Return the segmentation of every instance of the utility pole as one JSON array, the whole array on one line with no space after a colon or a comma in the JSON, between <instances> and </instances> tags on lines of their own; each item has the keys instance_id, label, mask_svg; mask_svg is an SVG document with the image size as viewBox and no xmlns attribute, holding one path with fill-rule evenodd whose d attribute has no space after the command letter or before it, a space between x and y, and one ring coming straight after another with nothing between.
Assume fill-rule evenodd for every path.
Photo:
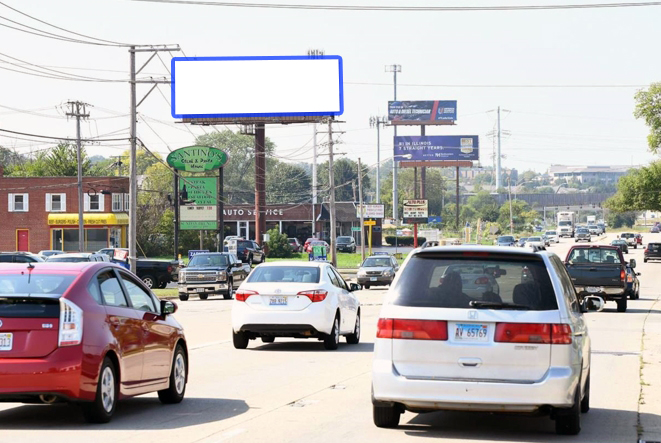
<instances>
[{"instance_id":1,"label":"utility pole","mask_svg":"<svg viewBox=\"0 0 661 443\"><path fill-rule=\"evenodd\" d=\"M129 262L131 271L136 272L137 256L137 141L137 108L159 84L171 84L170 78L156 79L152 78L143 80L135 78L159 52L165 52L180 51L179 45L134 45L129 47L130 63L130 145L130 156L129 179L130 183L129 190L129 234L128 238L129 256ZM137 103L136 90L137 83L145 83L153 85L141 100ZM150 58L136 71L136 52L152 52Z\"/></svg>"},{"instance_id":2,"label":"utility pole","mask_svg":"<svg viewBox=\"0 0 661 443\"><path fill-rule=\"evenodd\" d=\"M316 221L315 206L317 203L317 192L318 194L317 185L317 123L313 123L313 151L312 174L312 224L311 237L315 237L316 225Z\"/></svg>"},{"instance_id":3,"label":"utility pole","mask_svg":"<svg viewBox=\"0 0 661 443\"><path fill-rule=\"evenodd\" d=\"M380 133L380 126L387 124L387 117L379 117L372 116L370 119L370 127L376 127L377 131L377 153L376 176L376 203L381 203L380 196Z\"/></svg>"},{"instance_id":4,"label":"utility pole","mask_svg":"<svg viewBox=\"0 0 661 443\"><path fill-rule=\"evenodd\" d=\"M84 199L82 181L83 174L82 167L82 157L81 134L80 122L81 118L88 118L90 114L85 111L88 104L78 101L74 102L70 101L66 103L69 107L69 111L66 115L69 117L76 117L77 139L77 179L78 201L78 226L79 252L85 252L84 245ZM101 194L99 198L103 198L105 197Z\"/></svg>"},{"instance_id":5,"label":"utility pole","mask_svg":"<svg viewBox=\"0 0 661 443\"><path fill-rule=\"evenodd\" d=\"M393 158L393 218L396 226L397 226L398 214L398 197L397 166L397 162L395 158ZM393 72L394 88L394 100L397 101L397 72L401 72L401 65L394 64L386 66L386 72ZM397 126L394 126L394 136L397 137Z\"/></svg>"},{"instance_id":6,"label":"utility pole","mask_svg":"<svg viewBox=\"0 0 661 443\"><path fill-rule=\"evenodd\" d=\"M265 143L265 123L257 123L255 126L255 240L260 246L264 247L264 235L266 232L266 194L265 196L266 174Z\"/></svg>"},{"instance_id":7,"label":"utility pole","mask_svg":"<svg viewBox=\"0 0 661 443\"><path fill-rule=\"evenodd\" d=\"M333 266L337 268L336 247L336 219L335 196L334 164L333 147L332 119L328 119L328 135L329 157L329 175L330 197L329 203L330 209L330 245L332 257L331 261Z\"/></svg>"},{"instance_id":8,"label":"utility pole","mask_svg":"<svg viewBox=\"0 0 661 443\"><path fill-rule=\"evenodd\" d=\"M496 179L496 193L501 186L501 109L498 105L497 112L497 156Z\"/></svg>"},{"instance_id":9,"label":"utility pole","mask_svg":"<svg viewBox=\"0 0 661 443\"><path fill-rule=\"evenodd\" d=\"M361 158L358 158L358 183L359 203L360 225L360 231L361 253L361 264L365 259L365 234L363 204L362 179L362 169Z\"/></svg>"},{"instance_id":10,"label":"utility pole","mask_svg":"<svg viewBox=\"0 0 661 443\"><path fill-rule=\"evenodd\" d=\"M509 201L510 221L510 234L513 234L513 212L512 205L511 184L511 171L509 177L508 175L509 193Z\"/></svg>"}]
</instances>

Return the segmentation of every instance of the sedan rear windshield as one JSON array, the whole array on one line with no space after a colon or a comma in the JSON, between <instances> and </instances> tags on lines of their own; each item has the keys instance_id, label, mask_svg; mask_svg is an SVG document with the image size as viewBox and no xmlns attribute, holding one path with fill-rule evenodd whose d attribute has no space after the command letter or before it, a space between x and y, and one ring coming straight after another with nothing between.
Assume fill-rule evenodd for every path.
<instances>
[{"instance_id":1,"label":"sedan rear windshield","mask_svg":"<svg viewBox=\"0 0 661 443\"><path fill-rule=\"evenodd\" d=\"M545 264L541 260L513 257L498 258L461 256L457 257L436 257L432 255L417 255L411 258L393 289L395 294L394 305L416 307L473 309L480 308L508 309L510 303L512 309L531 310L554 310L558 308L554 290ZM472 271L466 274L462 271Z\"/></svg>"},{"instance_id":2,"label":"sedan rear windshield","mask_svg":"<svg viewBox=\"0 0 661 443\"><path fill-rule=\"evenodd\" d=\"M4 297L0 295L0 317L11 318L58 318L60 311L58 299L46 298L20 297Z\"/></svg>"},{"instance_id":3,"label":"sedan rear windshield","mask_svg":"<svg viewBox=\"0 0 661 443\"><path fill-rule=\"evenodd\" d=\"M545 235L552 236L557 235L556 231L547 231L545 234Z\"/></svg>"},{"instance_id":4,"label":"sedan rear windshield","mask_svg":"<svg viewBox=\"0 0 661 443\"><path fill-rule=\"evenodd\" d=\"M351 242L353 238L351 237L338 237L337 239L337 243L349 243Z\"/></svg>"},{"instance_id":5,"label":"sedan rear windshield","mask_svg":"<svg viewBox=\"0 0 661 443\"><path fill-rule=\"evenodd\" d=\"M318 267L287 266L269 266L267 267L258 267L254 269L247 280L249 283L283 283L287 282L294 283L319 283L319 277L320 275Z\"/></svg>"},{"instance_id":6,"label":"sedan rear windshield","mask_svg":"<svg viewBox=\"0 0 661 443\"><path fill-rule=\"evenodd\" d=\"M592 263L599 264L603 263L612 264L621 264L618 252L618 249L592 248L574 248L568 257L568 261L575 263Z\"/></svg>"},{"instance_id":7,"label":"sedan rear windshield","mask_svg":"<svg viewBox=\"0 0 661 443\"><path fill-rule=\"evenodd\" d=\"M74 279L74 275L32 274L27 272L20 274L0 274L0 296L5 295L20 295L40 297L48 297L59 298L68 288Z\"/></svg>"},{"instance_id":8,"label":"sedan rear windshield","mask_svg":"<svg viewBox=\"0 0 661 443\"><path fill-rule=\"evenodd\" d=\"M515 242L514 237L510 236L501 236L500 238L499 236L497 241L502 243Z\"/></svg>"}]
</instances>

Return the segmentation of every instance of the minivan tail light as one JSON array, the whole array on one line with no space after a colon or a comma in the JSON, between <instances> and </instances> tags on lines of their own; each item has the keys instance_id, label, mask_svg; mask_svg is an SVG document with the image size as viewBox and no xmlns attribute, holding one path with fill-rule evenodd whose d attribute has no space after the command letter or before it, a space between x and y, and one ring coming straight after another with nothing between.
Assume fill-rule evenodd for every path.
<instances>
[{"instance_id":1,"label":"minivan tail light","mask_svg":"<svg viewBox=\"0 0 661 443\"><path fill-rule=\"evenodd\" d=\"M306 291L302 291L297 294L299 296L304 296L309 298L311 302L315 303L316 302L320 302L324 301L328 294L329 293L325 290L310 290Z\"/></svg>"},{"instance_id":2,"label":"minivan tail light","mask_svg":"<svg viewBox=\"0 0 661 443\"><path fill-rule=\"evenodd\" d=\"M83 329L83 311L76 305L70 301L62 298L60 300L60 317L59 326L58 345L59 347L80 345L82 341Z\"/></svg>"},{"instance_id":3,"label":"minivan tail light","mask_svg":"<svg viewBox=\"0 0 661 443\"><path fill-rule=\"evenodd\" d=\"M259 295L258 292L254 291L246 290L238 290L235 294L235 300L242 302L246 302L247 298L253 295Z\"/></svg>"},{"instance_id":4,"label":"minivan tail light","mask_svg":"<svg viewBox=\"0 0 661 443\"><path fill-rule=\"evenodd\" d=\"M498 323L496 326L494 341L502 343L527 343L550 344L572 344L572 336L571 327L566 324L548 324L514 323Z\"/></svg>"},{"instance_id":5,"label":"minivan tail light","mask_svg":"<svg viewBox=\"0 0 661 443\"><path fill-rule=\"evenodd\" d=\"M393 319L386 319L382 318L378 320L377 329L377 338L419 340L429 340L444 341L448 339L447 325L447 321L429 320Z\"/></svg>"}]
</instances>

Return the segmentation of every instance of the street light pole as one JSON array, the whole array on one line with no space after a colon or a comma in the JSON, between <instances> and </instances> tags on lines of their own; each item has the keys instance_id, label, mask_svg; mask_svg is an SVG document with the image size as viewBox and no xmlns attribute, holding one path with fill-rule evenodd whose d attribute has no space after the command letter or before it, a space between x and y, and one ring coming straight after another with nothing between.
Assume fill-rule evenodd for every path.
<instances>
[{"instance_id":1,"label":"street light pole","mask_svg":"<svg viewBox=\"0 0 661 443\"><path fill-rule=\"evenodd\" d=\"M380 126L387 124L387 117L379 117L372 116L370 119L370 127L376 127L377 131L377 155L376 178L376 203L380 203L380 162Z\"/></svg>"},{"instance_id":2,"label":"street light pole","mask_svg":"<svg viewBox=\"0 0 661 443\"><path fill-rule=\"evenodd\" d=\"M397 227L398 213L398 196L397 169L397 162L394 157L393 160L393 218ZM394 100L397 101L397 72L401 72L401 65L394 64L386 66L386 72L393 72L394 88ZM397 137L397 128L395 125L394 130L394 136Z\"/></svg>"},{"instance_id":3,"label":"street light pole","mask_svg":"<svg viewBox=\"0 0 661 443\"><path fill-rule=\"evenodd\" d=\"M512 236L513 232L513 214L512 205L511 184L511 171L509 177L508 175L509 193L509 202L510 222L510 233Z\"/></svg>"}]
</instances>

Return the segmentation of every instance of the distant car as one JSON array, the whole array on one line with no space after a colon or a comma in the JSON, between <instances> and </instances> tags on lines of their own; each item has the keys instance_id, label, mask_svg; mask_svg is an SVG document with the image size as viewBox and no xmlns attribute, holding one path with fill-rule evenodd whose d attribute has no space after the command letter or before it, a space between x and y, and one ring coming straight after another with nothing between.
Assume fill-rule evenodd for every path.
<instances>
[{"instance_id":1,"label":"distant car","mask_svg":"<svg viewBox=\"0 0 661 443\"><path fill-rule=\"evenodd\" d=\"M622 239L614 239L611 243L612 246L616 246L621 249L623 253L627 253L629 252L628 245L626 241Z\"/></svg>"},{"instance_id":2,"label":"distant car","mask_svg":"<svg viewBox=\"0 0 661 443\"><path fill-rule=\"evenodd\" d=\"M266 256L262 248L255 241L249 240L237 240L237 250L236 255L239 260L252 266L253 264L262 263L266 262Z\"/></svg>"},{"instance_id":3,"label":"distant car","mask_svg":"<svg viewBox=\"0 0 661 443\"><path fill-rule=\"evenodd\" d=\"M584 241L591 242L591 236L590 232L587 228L581 227L577 229L575 235L575 242Z\"/></svg>"},{"instance_id":4,"label":"distant car","mask_svg":"<svg viewBox=\"0 0 661 443\"><path fill-rule=\"evenodd\" d=\"M224 246L227 246L231 240L244 240L244 238L240 236L236 236L232 235L233 236L229 236L225 237L223 242Z\"/></svg>"},{"instance_id":5,"label":"distant car","mask_svg":"<svg viewBox=\"0 0 661 443\"><path fill-rule=\"evenodd\" d=\"M606 232L606 225L603 223L597 223L597 225L600 229L601 230L601 234L605 234Z\"/></svg>"},{"instance_id":6,"label":"distant car","mask_svg":"<svg viewBox=\"0 0 661 443\"><path fill-rule=\"evenodd\" d=\"M199 253L193 256L187 268L180 271L178 285L178 293L180 301L187 301L191 294L197 294L201 300L206 300L211 294L222 294L225 299L231 299L235 291L251 272L250 266L242 262L233 254L225 252L210 252L208 253Z\"/></svg>"},{"instance_id":7,"label":"distant car","mask_svg":"<svg viewBox=\"0 0 661 443\"><path fill-rule=\"evenodd\" d=\"M627 290L629 299L634 300L639 299L640 283L638 277L642 274L637 272L633 269L629 267L626 268L627 278Z\"/></svg>"},{"instance_id":8,"label":"distant car","mask_svg":"<svg viewBox=\"0 0 661 443\"><path fill-rule=\"evenodd\" d=\"M298 238L288 238L288 242L293 252L298 253L302 252L302 246Z\"/></svg>"},{"instance_id":9,"label":"distant car","mask_svg":"<svg viewBox=\"0 0 661 443\"><path fill-rule=\"evenodd\" d=\"M535 237L530 237L526 240L525 245L525 247L533 247L541 249L545 249L546 245L544 241L541 236L533 236Z\"/></svg>"},{"instance_id":10,"label":"distant car","mask_svg":"<svg viewBox=\"0 0 661 443\"><path fill-rule=\"evenodd\" d=\"M42 250L36 254L45 260L49 257L55 255L63 254L66 252L59 250Z\"/></svg>"},{"instance_id":11,"label":"distant car","mask_svg":"<svg viewBox=\"0 0 661 443\"><path fill-rule=\"evenodd\" d=\"M68 253L66 254L62 254L56 255L49 257L47 261L50 263L58 262L61 263L66 262L66 263L89 262L110 262L109 258L106 254L94 253Z\"/></svg>"},{"instance_id":12,"label":"distant car","mask_svg":"<svg viewBox=\"0 0 661 443\"><path fill-rule=\"evenodd\" d=\"M387 255L369 256L360 266L357 273L357 282L362 285L366 290L373 286L377 286L390 285L394 279L395 275L399 268L399 265L395 257Z\"/></svg>"},{"instance_id":13,"label":"distant car","mask_svg":"<svg viewBox=\"0 0 661 443\"><path fill-rule=\"evenodd\" d=\"M35 254L28 252L19 252L0 252L0 263L21 263L40 262L44 262L45 260L39 256Z\"/></svg>"},{"instance_id":14,"label":"distant car","mask_svg":"<svg viewBox=\"0 0 661 443\"><path fill-rule=\"evenodd\" d=\"M529 239L526 237L521 237L518 241L516 245L516 246L523 247L524 247L526 242Z\"/></svg>"},{"instance_id":15,"label":"distant car","mask_svg":"<svg viewBox=\"0 0 661 443\"><path fill-rule=\"evenodd\" d=\"M551 230L545 232L545 236L548 238L550 243L559 243L559 237L557 231L553 230Z\"/></svg>"},{"instance_id":16,"label":"distant car","mask_svg":"<svg viewBox=\"0 0 661 443\"><path fill-rule=\"evenodd\" d=\"M497 246L515 246L516 242L515 238L513 236L509 235L504 235L506 236L499 236L496 241Z\"/></svg>"},{"instance_id":17,"label":"distant car","mask_svg":"<svg viewBox=\"0 0 661 443\"><path fill-rule=\"evenodd\" d=\"M646 247L644 251L644 262L651 260L661 260L661 243L655 242L649 242Z\"/></svg>"},{"instance_id":18,"label":"distant car","mask_svg":"<svg viewBox=\"0 0 661 443\"><path fill-rule=\"evenodd\" d=\"M507 273L506 271L498 266L490 266L486 263L478 264L453 264L447 267L439 281L441 286L450 273L457 273L461 277L463 292L471 298L482 298L485 293L494 299L498 297L500 293L500 288L496 279Z\"/></svg>"},{"instance_id":19,"label":"distant car","mask_svg":"<svg viewBox=\"0 0 661 443\"><path fill-rule=\"evenodd\" d=\"M541 232L543 229L543 227L539 225L538 225L534 227L535 232Z\"/></svg>"},{"instance_id":20,"label":"distant car","mask_svg":"<svg viewBox=\"0 0 661 443\"><path fill-rule=\"evenodd\" d=\"M324 241L316 238L308 238L305 243L303 248L305 253L311 253L312 251L312 243L317 243L321 242L326 247L327 251L331 248L330 247L327 242Z\"/></svg>"},{"instance_id":21,"label":"distant car","mask_svg":"<svg viewBox=\"0 0 661 443\"><path fill-rule=\"evenodd\" d=\"M424 248L439 246L440 244L441 243L437 240L426 240L421 247Z\"/></svg>"},{"instance_id":22,"label":"distant car","mask_svg":"<svg viewBox=\"0 0 661 443\"><path fill-rule=\"evenodd\" d=\"M341 236L336 238L336 250L339 252L343 252L356 253L356 243L353 237L349 236Z\"/></svg>"},{"instance_id":23,"label":"distant car","mask_svg":"<svg viewBox=\"0 0 661 443\"><path fill-rule=\"evenodd\" d=\"M546 246L550 246L550 241L549 237L548 237L544 234L542 234L541 237L545 245Z\"/></svg>"},{"instance_id":24,"label":"distant car","mask_svg":"<svg viewBox=\"0 0 661 443\"><path fill-rule=\"evenodd\" d=\"M588 229L591 235L600 235L601 233L601 231L597 225L588 225Z\"/></svg>"},{"instance_id":25,"label":"distant car","mask_svg":"<svg viewBox=\"0 0 661 443\"><path fill-rule=\"evenodd\" d=\"M661 227L659 225L655 225L650 228L650 233L657 233L661 232Z\"/></svg>"}]
</instances>

